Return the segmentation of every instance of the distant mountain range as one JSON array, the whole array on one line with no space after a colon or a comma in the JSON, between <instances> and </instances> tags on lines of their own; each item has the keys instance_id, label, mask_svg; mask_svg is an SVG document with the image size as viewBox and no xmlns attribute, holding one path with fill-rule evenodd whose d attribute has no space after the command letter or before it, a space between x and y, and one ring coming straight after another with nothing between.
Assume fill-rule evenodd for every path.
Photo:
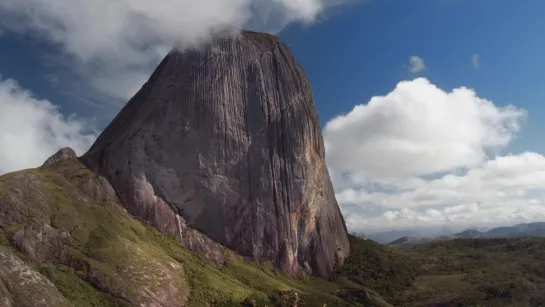
<instances>
[{"instance_id":1,"label":"distant mountain range","mask_svg":"<svg viewBox=\"0 0 545 307\"><path fill-rule=\"evenodd\" d=\"M487 231L481 231L474 229L468 229L461 232L450 235L445 235L433 237L423 237L413 236L407 231L396 232L398 233L405 233L405 235L389 242L386 245L403 248L408 248L438 240L448 240L462 238L468 239L483 238L495 238L532 237L545 237L545 222L537 222L533 223L525 223L512 226L493 228ZM382 239L391 234L395 234L396 231L381 233L378 237L378 239ZM382 243L374 239L372 235L368 235L369 239Z\"/></svg>"},{"instance_id":2,"label":"distant mountain range","mask_svg":"<svg viewBox=\"0 0 545 307\"><path fill-rule=\"evenodd\" d=\"M417 231L411 230L393 230L389 231L380 232L372 233L358 233L357 236L365 239L369 239L382 244L387 244L401 237L409 236L412 237L424 237L423 233Z\"/></svg>"},{"instance_id":3,"label":"distant mountain range","mask_svg":"<svg viewBox=\"0 0 545 307\"><path fill-rule=\"evenodd\" d=\"M456 232L460 231L460 229L456 230L451 229L447 227L444 227L440 229L436 228L428 229L425 228L419 229L389 230L390 231L372 232L359 233L353 234L361 238L369 239L382 244L387 244L402 237L431 238L443 236L447 235L451 235Z\"/></svg>"}]
</instances>

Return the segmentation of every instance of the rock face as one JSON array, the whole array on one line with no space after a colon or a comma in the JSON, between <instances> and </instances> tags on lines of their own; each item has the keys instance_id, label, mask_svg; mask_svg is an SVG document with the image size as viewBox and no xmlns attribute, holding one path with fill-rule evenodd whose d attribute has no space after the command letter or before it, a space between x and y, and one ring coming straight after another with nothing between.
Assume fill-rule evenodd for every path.
<instances>
[{"instance_id":1,"label":"rock face","mask_svg":"<svg viewBox=\"0 0 545 307\"><path fill-rule=\"evenodd\" d=\"M190 292L182 264L171 256L157 242L168 242L164 237L161 241L154 233L131 216L118 202L113 189L106 181L90 171L75 158L58 160L46 166L0 176L0 307L7 306L79 306L83 305L96 306L138 306L155 307L186 306ZM179 247L178 253L184 251ZM192 262L187 256L186 261Z\"/></svg>"},{"instance_id":2,"label":"rock face","mask_svg":"<svg viewBox=\"0 0 545 307\"><path fill-rule=\"evenodd\" d=\"M350 252L345 223L338 207L325 163L323 139L308 79L286 45L272 35L245 31L234 37L219 37L199 51L172 52L165 58L142 89L133 97L81 159L89 168L109 181L131 213L148 221L163 232L174 233L187 226L253 260L273 260L286 274L295 274L300 267L308 269L314 276L328 277ZM206 237L193 240L197 244Z\"/></svg>"},{"instance_id":3,"label":"rock face","mask_svg":"<svg viewBox=\"0 0 545 307\"><path fill-rule=\"evenodd\" d=\"M17 306L26 307L39 306L41 307L72 306L61 294L57 289L53 283L25 263L8 249L4 247L0 246L0 306L5 307Z\"/></svg>"},{"instance_id":4,"label":"rock face","mask_svg":"<svg viewBox=\"0 0 545 307\"><path fill-rule=\"evenodd\" d=\"M68 147L66 147L61 149L56 153L52 156L46 160L42 166L44 167L48 167L56 163L69 159L77 159L77 155L74 150Z\"/></svg>"}]
</instances>

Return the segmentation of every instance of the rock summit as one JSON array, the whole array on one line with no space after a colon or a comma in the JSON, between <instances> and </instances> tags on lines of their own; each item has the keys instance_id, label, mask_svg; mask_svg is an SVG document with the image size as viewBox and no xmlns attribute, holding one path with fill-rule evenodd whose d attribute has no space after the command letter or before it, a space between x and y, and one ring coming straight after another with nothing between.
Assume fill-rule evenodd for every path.
<instances>
[{"instance_id":1,"label":"rock summit","mask_svg":"<svg viewBox=\"0 0 545 307\"><path fill-rule=\"evenodd\" d=\"M286 44L276 37L268 34L243 31L239 35L218 37L201 48L182 52L173 50L164 59L141 89L125 106L82 159L89 168L109 181L120 199L131 213L149 222L161 231L179 236L183 244L217 262L223 261L221 251L207 249L207 240L211 239L252 260L273 261L285 274L294 275L301 267L318 277L328 277L350 252L346 226L335 198L325 161L324 144L308 78ZM197 230L199 234L183 234L189 228Z\"/></svg>"}]
</instances>

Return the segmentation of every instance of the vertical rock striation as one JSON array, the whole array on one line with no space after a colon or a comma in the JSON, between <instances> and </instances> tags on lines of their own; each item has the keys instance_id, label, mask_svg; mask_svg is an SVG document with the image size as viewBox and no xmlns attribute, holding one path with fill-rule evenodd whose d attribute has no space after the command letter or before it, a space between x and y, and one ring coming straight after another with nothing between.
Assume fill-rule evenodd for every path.
<instances>
[{"instance_id":1,"label":"vertical rock striation","mask_svg":"<svg viewBox=\"0 0 545 307\"><path fill-rule=\"evenodd\" d=\"M335 198L324 157L324 146L319 122L308 80L286 45L273 35L244 31L235 37L217 37L213 42L198 50L170 53L161 63L141 90L133 97L82 158L89 168L108 179L131 213L150 222L161 231L175 233L188 226L223 244L249 259L274 261L282 271L292 275L301 267L311 271L314 276L328 277L349 253L349 245L346 227ZM199 250L204 246L199 238L192 241Z\"/></svg>"}]
</instances>

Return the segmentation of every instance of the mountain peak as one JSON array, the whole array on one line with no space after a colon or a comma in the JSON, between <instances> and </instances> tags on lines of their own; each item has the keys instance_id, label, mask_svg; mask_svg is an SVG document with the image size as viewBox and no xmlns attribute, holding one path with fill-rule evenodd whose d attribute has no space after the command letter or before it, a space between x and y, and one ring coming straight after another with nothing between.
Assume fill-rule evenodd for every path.
<instances>
[{"instance_id":1,"label":"mountain peak","mask_svg":"<svg viewBox=\"0 0 545 307\"><path fill-rule=\"evenodd\" d=\"M325 162L325 150L319 122L307 77L287 46L271 34L243 31L239 35L218 38L201 49L170 53L162 62L142 89L133 97L82 158L89 168L108 179L131 213L148 221L162 231L180 236L180 225L188 226L250 259L272 261L285 273L293 275L301 268L307 268L316 276L328 277L349 253L349 245L346 227L335 198Z\"/></svg>"},{"instance_id":2,"label":"mountain peak","mask_svg":"<svg viewBox=\"0 0 545 307\"><path fill-rule=\"evenodd\" d=\"M51 166L52 165L61 161L63 161L69 159L77 159L77 155L75 151L72 148L68 147L64 147L58 151L44 162L43 167Z\"/></svg>"}]
</instances>

